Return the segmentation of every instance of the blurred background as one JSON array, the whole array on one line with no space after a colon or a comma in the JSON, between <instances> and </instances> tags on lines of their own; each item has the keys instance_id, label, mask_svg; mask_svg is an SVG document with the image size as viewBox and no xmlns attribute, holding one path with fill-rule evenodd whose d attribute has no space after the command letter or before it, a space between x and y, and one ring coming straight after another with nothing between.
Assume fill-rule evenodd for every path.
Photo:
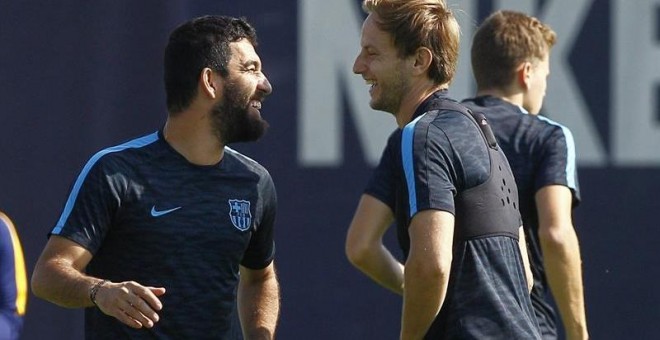
<instances>
[{"instance_id":1,"label":"blurred background","mask_svg":"<svg viewBox=\"0 0 660 340\"><path fill-rule=\"evenodd\" d=\"M261 111L272 126L269 132L259 143L232 146L267 166L277 186L280 203L276 228L277 261L282 289L282 310L279 339L397 339L401 298L372 283L349 264L344 255L344 236L361 192L395 122L389 114L369 110L366 83L350 71L358 48L362 14L359 0L127 1L20 1L0 0L0 208L13 218L23 244L29 275L46 241L46 235L58 219L71 185L87 160L95 151L158 130L166 118L161 56L170 31L183 22L203 14L223 14L247 17L257 29L260 42L258 50L274 90ZM660 316L660 292L651 284L660 278L660 253L655 245L660 236L658 192L660 188L660 65L660 0L449 0L461 24L463 43L458 73L450 91L457 100L474 94L469 64L469 43L476 24L493 10L504 8L527 12L552 25L560 38L551 55L551 74L543 114L571 128L576 139L582 201L574 216L582 247L588 320L593 339L657 339ZM29 295L23 339L83 339L82 311L64 309ZM400 254L392 235L387 235L395 254Z\"/></svg>"}]
</instances>

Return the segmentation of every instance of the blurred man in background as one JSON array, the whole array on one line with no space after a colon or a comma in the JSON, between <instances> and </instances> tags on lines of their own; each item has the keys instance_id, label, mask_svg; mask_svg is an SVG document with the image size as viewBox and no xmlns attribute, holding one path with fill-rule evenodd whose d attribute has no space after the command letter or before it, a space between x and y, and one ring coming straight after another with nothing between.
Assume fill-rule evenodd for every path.
<instances>
[{"instance_id":1,"label":"blurred man in background","mask_svg":"<svg viewBox=\"0 0 660 340\"><path fill-rule=\"evenodd\" d=\"M557 317L547 298L549 288L558 307L568 339L588 339L583 291L580 249L572 221L572 210L580 201L576 167L575 147L572 135L568 128L539 115L546 89L546 83L549 72L550 49L555 44L556 34L552 29L535 18L522 13L510 11L498 11L489 16L478 29L473 39L471 54L473 71L478 90L476 98L467 99L463 103L474 111L483 113L492 127L498 142L507 156L516 180L519 193L520 209L527 238L534 280L532 299L537 317L544 339L557 339Z\"/></svg>"},{"instance_id":2,"label":"blurred man in background","mask_svg":"<svg viewBox=\"0 0 660 340\"><path fill-rule=\"evenodd\" d=\"M24 316L26 311L27 297L28 293L26 269L22 247L15 227L10 218L2 212L0 212L0 339L7 340L12 340L19 339L22 329Z\"/></svg>"}]
</instances>

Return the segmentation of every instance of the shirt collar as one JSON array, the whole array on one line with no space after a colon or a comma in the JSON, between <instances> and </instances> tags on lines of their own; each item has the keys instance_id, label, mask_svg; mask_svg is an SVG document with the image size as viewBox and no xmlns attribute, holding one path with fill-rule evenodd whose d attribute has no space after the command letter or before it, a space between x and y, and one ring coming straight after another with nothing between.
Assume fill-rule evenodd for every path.
<instances>
[{"instance_id":1,"label":"shirt collar","mask_svg":"<svg viewBox=\"0 0 660 340\"><path fill-rule=\"evenodd\" d=\"M423 102L419 104L412 117L411 116L411 120L413 120L417 117L429 111L431 111L439 107L439 100L445 100L450 99L448 95L448 89L442 89L435 92L426 98Z\"/></svg>"}]
</instances>

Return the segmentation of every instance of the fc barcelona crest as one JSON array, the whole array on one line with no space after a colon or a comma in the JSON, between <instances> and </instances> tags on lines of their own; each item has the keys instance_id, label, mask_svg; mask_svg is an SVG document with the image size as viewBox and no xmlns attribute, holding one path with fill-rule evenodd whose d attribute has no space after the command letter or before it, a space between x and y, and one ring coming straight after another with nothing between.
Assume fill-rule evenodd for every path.
<instances>
[{"instance_id":1,"label":"fc barcelona crest","mask_svg":"<svg viewBox=\"0 0 660 340\"><path fill-rule=\"evenodd\" d=\"M230 208L230 218L233 225L238 229L242 231L249 229L251 225L251 221L250 202L245 200L228 199L228 201Z\"/></svg>"}]
</instances>

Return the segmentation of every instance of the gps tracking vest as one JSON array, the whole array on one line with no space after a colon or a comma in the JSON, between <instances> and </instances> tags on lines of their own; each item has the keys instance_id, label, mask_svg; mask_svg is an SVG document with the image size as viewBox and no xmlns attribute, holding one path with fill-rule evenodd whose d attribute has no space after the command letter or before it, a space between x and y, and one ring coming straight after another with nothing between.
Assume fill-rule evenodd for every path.
<instances>
[{"instance_id":1,"label":"gps tracking vest","mask_svg":"<svg viewBox=\"0 0 660 340\"><path fill-rule=\"evenodd\" d=\"M441 101L441 107L436 109L451 109L465 114L475 124L479 126L484 141L488 146L490 161L490 175L487 181L481 184L457 194L455 199L456 211L456 226L454 236L454 244L470 239L488 235L503 235L518 239L519 228L522 224L519 208L517 187L506 157L498 146L491 128L483 114L474 112L459 104L448 101Z\"/></svg>"}]
</instances>

